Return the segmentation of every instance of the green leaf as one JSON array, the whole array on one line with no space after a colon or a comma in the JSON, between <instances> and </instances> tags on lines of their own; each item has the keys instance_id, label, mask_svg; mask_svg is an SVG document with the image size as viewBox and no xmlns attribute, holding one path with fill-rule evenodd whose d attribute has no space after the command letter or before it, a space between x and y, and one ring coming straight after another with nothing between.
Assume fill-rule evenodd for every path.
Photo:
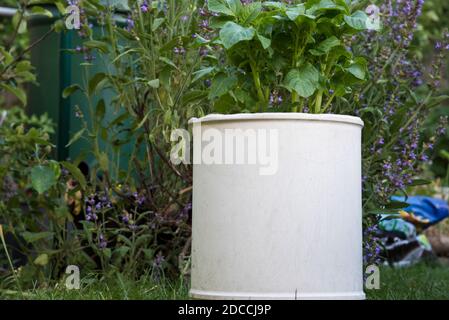
<instances>
[{"instance_id":1,"label":"green leaf","mask_svg":"<svg viewBox=\"0 0 449 320\"><path fill-rule=\"evenodd\" d=\"M32 70L31 62L27 60L18 62L15 68L16 72L21 72L28 71Z\"/></svg>"},{"instance_id":2,"label":"green leaf","mask_svg":"<svg viewBox=\"0 0 449 320\"><path fill-rule=\"evenodd\" d=\"M338 47L341 43L339 39L334 36L331 36L319 44L316 49L311 49L310 51L313 55L320 56L329 53L333 48Z\"/></svg>"},{"instance_id":3,"label":"green leaf","mask_svg":"<svg viewBox=\"0 0 449 320\"><path fill-rule=\"evenodd\" d=\"M100 163L100 168L104 171L108 171L109 167L109 161L107 153L101 152L98 157L99 165Z\"/></svg>"},{"instance_id":4,"label":"green leaf","mask_svg":"<svg viewBox=\"0 0 449 320\"><path fill-rule=\"evenodd\" d=\"M50 168L54 171L55 177L57 181L60 178L61 174L61 168L60 163L54 160L50 160L49 163Z\"/></svg>"},{"instance_id":5,"label":"green leaf","mask_svg":"<svg viewBox=\"0 0 449 320\"><path fill-rule=\"evenodd\" d=\"M31 14L36 15L43 15L48 17L51 18L53 17L53 14L48 10L42 7L38 6L32 6L30 10Z\"/></svg>"},{"instance_id":6,"label":"green leaf","mask_svg":"<svg viewBox=\"0 0 449 320\"><path fill-rule=\"evenodd\" d=\"M390 201L385 207L385 209L403 209L409 206L409 204L405 202L399 201Z\"/></svg>"},{"instance_id":7,"label":"green leaf","mask_svg":"<svg viewBox=\"0 0 449 320\"><path fill-rule=\"evenodd\" d=\"M296 21L296 20L300 15L304 15L305 13L305 5L303 4L299 4L294 7L289 7L285 12L288 18L292 21Z\"/></svg>"},{"instance_id":8,"label":"green leaf","mask_svg":"<svg viewBox=\"0 0 449 320\"><path fill-rule=\"evenodd\" d=\"M108 53L108 44L105 42L100 41L96 40L91 40L84 42L84 46L91 49L96 49L102 52L103 53Z\"/></svg>"},{"instance_id":9,"label":"green leaf","mask_svg":"<svg viewBox=\"0 0 449 320\"><path fill-rule=\"evenodd\" d=\"M254 2L249 4L242 7L240 11L239 16L240 20L243 25L248 25L258 18L260 14L262 11L262 6L260 2Z\"/></svg>"},{"instance_id":10,"label":"green leaf","mask_svg":"<svg viewBox=\"0 0 449 320\"><path fill-rule=\"evenodd\" d=\"M438 106L440 106L443 102L448 101L449 101L449 96L447 95L439 95L441 96L431 97L429 100L427 104L428 109L429 108L432 108Z\"/></svg>"},{"instance_id":11,"label":"green leaf","mask_svg":"<svg viewBox=\"0 0 449 320\"><path fill-rule=\"evenodd\" d=\"M223 0L209 0L208 3L208 10L212 12L219 13L230 16L235 16L235 13L231 9L228 4L227 1Z\"/></svg>"},{"instance_id":12,"label":"green leaf","mask_svg":"<svg viewBox=\"0 0 449 320\"><path fill-rule=\"evenodd\" d=\"M194 78L193 76L192 83L193 83L207 75L211 74L215 69L215 67L209 67L197 71L193 73Z\"/></svg>"},{"instance_id":13,"label":"green leaf","mask_svg":"<svg viewBox=\"0 0 449 320\"><path fill-rule=\"evenodd\" d=\"M15 96L19 99L23 106L26 106L27 102L27 98L26 94L24 90L18 87L17 87L3 83L0 83L0 87L4 89L9 92Z\"/></svg>"},{"instance_id":14,"label":"green leaf","mask_svg":"<svg viewBox=\"0 0 449 320\"><path fill-rule=\"evenodd\" d=\"M439 155L446 159L447 160L449 160L449 152L445 150L441 150L439 153Z\"/></svg>"},{"instance_id":15,"label":"green leaf","mask_svg":"<svg viewBox=\"0 0 449 320\"><path fill-rule=\"evenodd\" d=\"M364 12L359 10L355 12L350 16L345 15L344 18L345 22L351 27L357 30L364 30L368 29L366 24L369 18L367 14Z\"/></svg>"},{"instance_id":16,"label":"green leaf","mask_svg":"<svg viewBox=\"0 0 449 320\"><path fill-rule=\"evenodd\" d=\"M78 90L82 91L82 89L79 85L75 84L68 87L63 90L62 96L64 99L68 97Z\"/></svg>"},{"instance_id":17,"label":"green leaf","mask_svg":"<svg viewBox=\"0 0 449 320\"><path fill-rule=\"evenodd\" d=\"M0 53L2 57L3 61L4 64L7 65L13 62L14 61L14 57L6 50L1 45L0 48Z\"/></svg>"},{"instance_id":18,"label":"green leaf","mask_svg":"<svg viewBox=\"0 0 449 320\"><path fill-rule=\"evenodd\" d=\"M225 114L232 112L233 108L235 108L237 104L233 97L229 94L222 95L219 99L214 102L214 111Z\"/></svg>"},{"instance_id":19,"label":"green leaf","mask_svg":"<svg viewBox=\"0 0 449 320\"><path fill-rule=\"evenodd\" d=\"M104 257L108 260L110 260L112 255L112 250L109 248L103 248L101 252L103 253Z\"/></svg>"},{"instance_id":20,"label":"green leaf","mask_svg":"<svg viewBox=\"0 0 449 320\"><path fill-rule=\"evenodd\" d=\"M285 4L281 2L270 1L266 1L262 3L263 7L269 8L272 9L281 9L285 8Z\"/></svg>"},{"instance_id":21,"label":"green leaf","mask_svg":"<svg viewBox=\"0 0 449 320\"><path fill-rule=\"evenodd\" d=\"M229 21L224 26L220 31L220 39L227 50L231 48L238 43L244 41L248 41L253 39L255 35L255 29L251 27L247 28L241 26L233 22Z\"/></svg>"},{"instance_id":22,"label":"green leaf","mask_svg":"<svg viewBox=\"0 0 449 320\"><path fill-rule=\"evenodd\" d=\"M112 254L113 263L115 264L119 263L128 252L129 252L130 248L122 245L114 249L114 250Z\"/></svg>"},{"instance_id":23,"label":"green leaf","mask_svg":"<svg viewBox=\"0 0 449 320\"><path fill-rule=\"evenodd\" d=\"M207 97L207 93L206 91L198 90L190 90L190 91L183 95L182 100L181 100L183 104L187 104L191 102L198 101L199 101Z\"/></svg>"},{"instance_id":24,"label":"green leaf","mask_svg":"<svg viewBox=\"0 0 449 320\"><path fill-rule=\"evenodd\" d=\"M229 76L229 77L222 73L217 76L214 78L211 88L210 86L209 96L208 96L211 100L215 98L220 97L225 94L229 91L234 88L238 81L237 77L235 76Z\"/></svg>"},{"instance_id":25,"label":"green leaf","mask_svg":"<svg viewBox=\"0 0 449 320\"><path fill-rule=\"evenodd\" d=\"M169 59L165 57L159 57L159 60L176 69L178 69L178 68L174 62Z\"/></svg>"},{"instance_id":26,"label":"green leaf","mask_svg":"<svg viewBox=\"0 0 449 320\"><path fill-rule=\"evenodd\" d=\"M64 20L57 20L53 25L54 29L56 33L60 33L65 30L65 25L63 21Z\"/></svg>"},{"instance_id":27,"label":"green leaf","mask_svg":"<svg viewBox=\"0 0 449 320\"><path fill-rule=\"evenodd\" d=\"M415 186L428 185L432 182L431 181L423 179L414 179L410 185L408 186Z\"/></svg>"},{"instance_id":28,"label":"green leaf","mask_svg":"<svg viewBox=\"0 0 449 320\"><path fill-rule=\"evenodd\" d=\"M95 74L95 76L90 79L88 87L88 92L90 96L94 94L96 90L99 83L104 79L105 79L106 75L106 74L102 72L100 73Z\"/></svg>"},{"instance_id":29,"label":"green leaf","mask_svg":"<svg viewBox=\"0 0 449 320\"><path fill-rule=\"evenodd\" d=\"M331 10L334 10L342 12L348 13L348 8L347 4L343 1L339 1L340 4L333 3L335 2L331 0L313 0L311 1L309 0L307 4L312 3L312 6L305 12L308 14L313 14L316 12Z\"/></svg>"},{"instance_id":30,"label":"green leaf","mask_svg":"<svg viewBox=\"0 0 449 320\"><path fill-rule=\"evenodd\" d=\"M51 238L54 234L53 232L41 232L37 233L25 231L20 234L23 239L28 243L32 243L37 241L39 240Z\"/></svg>"},{"instance_id":31,"label":"green leaf","mask_svg":"<svg viewBox=\"0 0 449 320\"><path fill-rule=\"evenodd\" d=\"M96 119L100 121L103 119L106 112L106 107L104 99L102 99L98 101L95 112Z\"/></svg>"},{"instance_id":32,"label":"green leaf","mask_svg":"<svg viewBox=\"0 0 449 320\"><path fill-rule=\"evenodd\" d=\"M362 58L357 58L354 63L352 63L348 68L347 66L346 70L355 77L360 80L365 80L366 78L367 70L367 66L366 61Z\"/></svg>"},{"instance_id":33,"label":"green leaf","mask_svg":"<svg viewBox=\"0 0 449 320\"><path fill-rule=\"evenodd\" d=\"M141 128L145 123L148 119L149 115L150 117L151 112L148 112L138 124L136 128L132 130L134 130L135 131Z\"/></svg>"},{"instance_id":34,"label":"green leaf","mask_svg":"<svg viewBox=\"0 0 449 320\"><path fill-rule=\"evenodd\" d=\"M352 53L346 49L347 48L342 45L338 45L340 46L333 47L329 53L329 57L328 57L330 61L336 61L341 57L343 56L344 57L347 59L352 59Z\"/></svg>"},{"instance_id":35,"label":"green leaf","mask_svg":"<svg viewBox=\"0 0 449 320\"><path fill-rule=\"evenodd\" d=\"M268 49L271 45L271 39L267 38L263 36L258 33L257 32L257 37L259 41L264 49Z\"/></svg>"},{"instance_id":36,"label":"green leaf","mask_svg":"<svg viewBox=\"0 0 449 320\"><path fill-rule=\"evenodd\" d=\"M17 10L15 15L13 16L12 20L13 28L17 30L18 34L24 34L26 31L27 33L27 23L28 19L21 19L22 13L21 15L21 10Z\"/></svg>"},{"instance_id":37,"label":"green leaf","mask_svg":"<svg viewBox=\"0 0 449 320\"><path fill-rule=\"evenodd\" d=\"M34 264L41 266L44 266L48 264L49 260L49 259L48 255L44 253L45 254L41 254L34 260Z\"/></svg>"},{"instance_id":38,"label":"green leaf","mask_svg":"<svg viewBox=\"0 0 449 320\"><path fill-rule=\"evenodd\" d=\"M165 20L165 18L156 18L153 23L152 28L153 33L155 31L162 25Z\"/></svg>"},{"instance_id":39,"label":"green leaf","mask_svg":"<svg viewBox=\"0 0 449 320\"><path fill-rule=\"evenodd\" d=\"M31 183L33 188L40 194L42 194L47 191L57 183L56 175L53 169L48 166L39 165L32 168L31 173Z\"/></svg>"},{"instance_id":40,"label":"green leaf","mask_svg":"<svg viewBox=\"0 0 449 320\"><path fill-rule=\"evenodd\" d=\"M241 11L243 7L241 0L226 0L224 1L228 4L227 5L235 15L239 14Z\"/></svg>"},{"instance_id":41,"label":"green leaf","mask_svg":"<svg viewBox=\"0 0 449 320\"><path fill-rule=\"evenodd\" d=\"M55 1L54 5L56 6L58 10L61 15L65 15L67 11L67 10L63 3Z\"/></svg>"},{"instance_id":42,"label":"green leaf","mask_svg":"<svg viewBox=\"0 0 449 320\"><path fill-rule=\"evenodd\" d=\"M62 165L66 168L76 181L78 181L78 182L83 190L85 189L87 185L85 177L78 167L77 167L73 164L69 162L61 162Z\"/></svg>"},{"instance_id":43,"label":"green leaf","mask_svg":"<svg viewBox=\"0 0 449 320\"><path fill-rule=\"evenodd\" d=\"M129 118L130 116L128 112L125 112L119 115L113 120L109 123L108 128L109 129L113 128L115 126L121 126L125 120Z\"/></svg>"},{"instance_id":44,"label":"green leaf","mask_svg":"<svg viewBox=\"0 0 449 320\"><path fill-rule=\"evenodd\" d=\"M87 129L83 128L80 130L76 133L75 133L66 146L67 147L69 147L70 146L81 138L86 130Z\"/></svg>"},{"instance_id":45,"label":"green leaf","mask_svg":"<svg viewBox=\"0 0 449 320\"><path fill-rule=\"evenodd\" d=\"M288 90L297 92L300 96L305 98L309 97L314 94L319 87L319 72L314 66L309 63L307 63L300 68L291 70L287 75L284 84Z\"/></svg>"},{"instance_id":46,"label":"green leaf","mask_svg":"<svg viewBox=\"0 0 449 320\"><path fill-rule=\"evenodd\" d=\"M148 85L153 88L156 89L160 87L160 80L158 79L153 79L155 80L151 80L147 82Z\"/></svg>"}]
</instances>

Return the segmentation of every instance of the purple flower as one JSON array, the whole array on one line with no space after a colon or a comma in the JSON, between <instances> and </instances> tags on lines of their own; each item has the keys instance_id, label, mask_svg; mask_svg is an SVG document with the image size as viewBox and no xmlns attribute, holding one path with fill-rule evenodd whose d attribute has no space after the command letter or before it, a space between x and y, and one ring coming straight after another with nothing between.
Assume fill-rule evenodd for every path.
<instances>
[{"instance_id":1,"label":"purple flower","mask_svg":"<svg viewBox=\"0 0 449 320\"><path fill-rule=\"evenodd\" d=\"M277 90L274 90L270 95L269 100L269 104L272 106L278 106L282 104L283 100L282 96L281 96Z\"/></svg>"},{"instance_id":2,"label":"purple flower","mask_svg":"<svg viewBox=\"0 0 449 320\"><path fill-rule=\"evenodd\" d=\"M124 214L123 216L122 214L121 220L122 218L122 222L125 222L123 223L128 224L130 219L129 218L129 214Z\"/></svg>"},{"instance_id":3,"label":"purple flower","mask_svg":"<svg viewBox=\"0 0 449 320\"><path fill-rule=\"evenodd\" d=\"M186 53L186 51L184 47L175 47L173 50L174 53L180 55L182 55Z\"/></svg>"},{"instance_id":4,"label":"purple flower","mask_svg":"<svg viewBox=\"0 0 449 320\"><path fill-rule=\"evenodd\" d=\"M129 32L131 32L135 25L135 23L133 19L132 20L132 16L128 15L127 19L126 20L126 25L125 29Z\"/></svg>"},{"instance_id":5,"label":"purple flower","mask_svg":"<svg viewBox=\"0 0 449 320\"><path fill-rule=\"evenodd\" d=\"M99 248L101 249L105 249L107 246L107 241L103 234L100 234L99 237Z\"/></svg>"},{"instance_id":6,"label":"purple flower","mask_svg":"<svg viewBox=\"0 0 449 320\"><path fill-rule=\"evenodd\" d=\"M140 7L141 11L144 13L148 12L149 10L149 6L147 0L144 0Z\"/></svg>"},{"instance_id":7,"label":"purple flower","mask_svg":"<svg viewBox=\"0 0 449 320\"><path fill-rule=\"evenodd\" d=\"M446 134L446 132L448 124L448 116L441 116L439 120L439 122L438 126L437 131L436 130L438 136L442 136Z\"/></svg>"},{"instance_id":8,"label":"purple flower","mask_svg":"<svg viewBox=\"0 0 449 320\"><path fill-rule=\"evenodd\" d=\"M155 258L153 262L153 266L156 268L160 268L165 260L165 258L160 251Z\"/></svg>"},{"instance_id":9,"label":"purple flower","mask_svg":"<svg viewBox=\"0 0 449 320\"><path fill-rule=\"evenodd\" d=\"M135 202L138 206L142 206L145 202L146 200L145 196L140 194L136 192L135 193L134 191L133 196L135 200Z\"/></svg>"},{"instance_id":10,"label":"purple flower","mask_svg":"<svg viewBox=\"0 0 449 320\"><path fill-rule=\"evenodd\" d=\"M85 62L90 63L94 60L95 60L95 56L93 54L89 53L85 53L84 57L83 57Z\"/></svg>"},{"instance_id":11,"label":"purple flower","mask_svg":"<svg viewBox=\"0 0 449 320\"><path fill-rule=\"evenodd\" d=\"M92 195L90 196L85 198L86 218L87 221L94 221L94 222L98 220L98 214L104 212L105 209L111 208L111 203L107 197L105 196Z\"/></svg>"},{"instance_id":12,"label":"purple flower","mask_svg":"<svg viewBox=\"0 0 449 320\"><path fill-rule=\"evenodd\" d=\"M364 253L363 260L365 265L376 264L380 264L381 261L380 256L382 249L379 242L380 240L378 236L379 230L377 224L365 228L363 235L364 240L364 244L363 249Z\"/></svg>"}]
</instances>

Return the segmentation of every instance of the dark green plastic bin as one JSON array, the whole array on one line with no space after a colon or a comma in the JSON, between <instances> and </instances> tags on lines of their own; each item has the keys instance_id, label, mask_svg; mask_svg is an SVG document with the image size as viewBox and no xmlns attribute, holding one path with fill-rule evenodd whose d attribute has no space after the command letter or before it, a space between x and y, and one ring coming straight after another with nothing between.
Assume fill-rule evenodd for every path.
<instances>
[{"instance_id":1,"label":"dark green plastic bin","mask_svg":"<svg viewBox=\"0 0 449 320\"><path fill-rule=\"evenodd\" d=\"M51 34L31 50L31 63L35 68L39 85L30 86L28 93L28 111L33 114L40 114L47 113L56 124L56 133L52 140L56 146L58 160L70 159L75 160L83 158L90 166L95 159L92 155L86 156L92 151L89 143L85 140L81 139L71 145L66 147L72 136L82 128L82 123L76 114L76 105L80 108L86 121L90 122L88 102L83 93L77 92L66 98L62 97L63 90L71 85L85 83L86 79L83 64L83 54L74 54L67 51L82 45L82 40L78 35L77 29L64 32ZM48 31L59 16L57 9L50 5L41 5L53 13L53 18L42 16L32 16L28 22L28 29L31 43L42 37ZM119 159L119 168L126 168L133 147L131 143L120 148L120 156L106 145L105 141L100 141L101 148L108 151L109 162L117 165ZM98 101L103 98L106 104L106 121L115 118L127 109L117 110L111 104L111 100L115 95L112 90L104 90L92 98L91 105L96 106ZM108 59L95 51L95 58L93 65L89 67L89 77L101 72L107 72ZM117 15L117 23L121 25L126 17L126 13ZM101 27L93 25L93 34L101 32Z\"/></svg>"}]
</instances>

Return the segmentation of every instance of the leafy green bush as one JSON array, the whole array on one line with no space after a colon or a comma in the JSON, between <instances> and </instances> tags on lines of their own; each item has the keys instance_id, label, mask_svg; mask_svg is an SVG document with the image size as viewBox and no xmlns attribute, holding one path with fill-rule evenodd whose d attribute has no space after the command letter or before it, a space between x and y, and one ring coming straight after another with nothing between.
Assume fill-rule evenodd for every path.
<instances>
[{"instance_id":1,"label":"leafy green bush","mask_svg":"<svg viewBox=\"0 0 449 320\"><path fill-rule=\"evenodd\" d=\"M421 57L424 64L431 69L435 56L435 43L439 41L441 34L448 30L449 24L449 2L436 0L426 0L423 9L423 14L419 21L416 41L416 54ZM430 168L436 177L446 178L449 165L449 159L446 153L449 149L449 138L446 133L436 144L431 157L432 161ZM431 136L434 131L438 129L440 117L449 117L448 102L432 111L427 121L426 126L427 135ZM448 75L449 65L449 55L446 54L444 58L446 62L442 69L440 82L442 91L449 96L449 79ZM443 184L448 185L449 181L445 179Z\"/></svg>"},{"instance_id":2,"label":"leafy green bush","mask_svg":"<svg viewBox=\"0 0 449 320\"><path fill-rule=\"evenodd\" d=\"M49 11L40 6L36 5L29 7L32 4L38 2L30 0L10 1L6 0L2 5L17 11L12 17L0 17L0 30L2 35L0 39L0 104L5 103L4 94L7 93L17 98L22 106L26 106L27 102L27 98L24 86L27 83L34 83L36 79L28 56L30 49L38 44L53 32L58 28L54 27L40 39L34 43L28 43L27 30L27 20L32 16L37 16L41 15L48 16L52 15ZM48 0L47 3L57 3L62 12L66 9L61 5L63 0ZM55 25L62 26L62 20L58 20Z\"/></svg>"},{"instance_id":3,"label":"leafy green bush","mask_svg":"<svg viewBox=\"0 0 449 320\"><path fill-rule=\"evenodd\" d=\"M74 196L68 172L50 158L53 147L48 138L53 132L53 124L46 116L38 117L28 117L19 108L7 111L0 111L0 222L6 235L15 240L17 246L16 251L26 256L29 262L21 272L25 282L35 278L44 280L58 277L79 246L76 243L76 239L69 234L68 229L72 219L69 206L70 200Z\"/></svg>"},{"instance_id":4,"label":"leafy green bush","mask_svg":"<svg viewBox=\"0 0 449 320\"><path fill-rule=\"evenodd\" d=\"M218 38L209 42L224 49L226 59L225 63L214 67L215 74L209 94L209 98L214 101L215 110L223 113L269 111L300 111L309 110L314 113L326 112L336 97L344 96L351 92L351 87L366 79L367 64L364 58L355 55L345 47L345 43L349 37L367 28L366 23L368 17L365 12L352 10L346 1L297 1L292 3L249 1L242 3L238 0L233 1L215 0L208 3L209 11L219 16L211 18L211 26L218 32Z\"/></svg>"}]
</instances>

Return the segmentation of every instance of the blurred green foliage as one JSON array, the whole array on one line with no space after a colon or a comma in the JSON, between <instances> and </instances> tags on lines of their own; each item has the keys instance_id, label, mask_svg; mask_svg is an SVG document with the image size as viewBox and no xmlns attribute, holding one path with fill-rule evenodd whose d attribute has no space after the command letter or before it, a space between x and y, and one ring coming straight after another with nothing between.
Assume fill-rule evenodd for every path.
<instances>
[{"instance_id":1,"label":"blurred green foliage","mask_svg":"<svg viewBox=\"0 0 449 320\"><path fill-rule=\"evenodd\" d=\"M426 0L422 17L419 21L418 30L415 39L416 52L426 66L430 67L433 59L434 44L449 27L449 1L435 0ZM445 156L445 152L449 151L449 136L447 132L444 137L436 143L432 159L431 169L437 177L446 178L449 167L449 158ZM434 132L438 126L438 120L443 116L449 116L449 104L445 103L430 114L426 123L425 130L428 136ZM442 93L448 95L449 93L449 64L447 63L442 73L441 86ZM447 56L445 61L449 63L449 56ZM444 184L448 183L444 180Z\"/></svg>"}]
</instances>

